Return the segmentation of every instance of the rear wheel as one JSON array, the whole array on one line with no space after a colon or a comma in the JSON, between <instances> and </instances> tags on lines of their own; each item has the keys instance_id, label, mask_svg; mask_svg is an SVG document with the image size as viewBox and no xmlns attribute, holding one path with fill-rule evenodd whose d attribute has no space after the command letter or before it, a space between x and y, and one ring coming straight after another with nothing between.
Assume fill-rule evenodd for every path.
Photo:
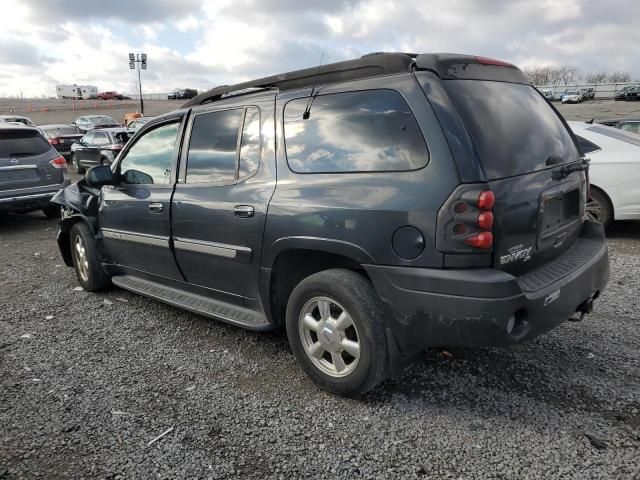
<instances>
[{"instance_id":1,"label":"rear wheel","mask_svg":"<svg viewBox=\"0 0 640 480\"><path fill-rule=\"evenodd\" d=\"M110 278L103 270L98 254L95 239L93 235L85 223L80 221L74 224L70 233L71 250L74 268L79 282L84 289L88 291L97 291L102 290L109 286L110 282Z\"/></svg>"},{"instance_id":2,"label":"rear wheel","mask_svg":"<svg viewBox=\"0 0 640 480\"><path fill-rule=\"evenodd\" d=\"M589 219L603 224L606 227L610 226L613 220L613 213L609 201L603 193L596 189L591 189L591 197L587 202L585 209Z\"/></svg>"},{"instance_id":3,"label":"rear wheel","mask_svg":"<svg viewBox=\"0 0 640 480\"><path fill-rule=\"evenodd\" d=\"M76 154L75 153L71 155L71 163L73 168L76 173L81 174L85 173L85 167L81 166Z\"/></svg>"},{"instance_id":4,"label":"rear wheel","mask_svg":"<svg viewBox=\"0 0 640 480\"><path fill-rule=\"evenodd\" d=\"M295 356L307 375L323 389L340 394L362 394L378 385L386 378L388 371L388 358L382 304L370 282L359 274L348 270L334 269L313 274L299 283L292 292L287 306L286 323L288 339Z\"/></svg>"}]
</instances>

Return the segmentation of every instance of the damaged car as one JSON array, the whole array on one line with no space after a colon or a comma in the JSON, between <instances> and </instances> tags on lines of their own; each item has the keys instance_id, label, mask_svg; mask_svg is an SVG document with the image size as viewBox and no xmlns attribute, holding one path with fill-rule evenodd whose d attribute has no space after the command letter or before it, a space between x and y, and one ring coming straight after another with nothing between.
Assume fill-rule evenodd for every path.
<instances>
[{"instance_id":1,"label":"damaged car","mask_svg":"<svg viewBox=\"0 0 640 480\"><path fill-rule=\"evenodd\" d=\"M341 394L358 394L371 390L389 376L401 374L426 348L445 346L506 346L535 338L571 318L582 320L608 282L609 264L603 226L587 218L588 165L565 121L514 65L502 61L466 55L379 53L356 59L212 89L197 96L177 110L149 121L134 134L112 165L91 167L81 181L62 191L52 200L65 208L57 240L65 264L73 268L83 289L94 292L114 285L211 318L256 331L285 327L293 353L304 371L319 387Z\"/></svg>"}]
</instances>

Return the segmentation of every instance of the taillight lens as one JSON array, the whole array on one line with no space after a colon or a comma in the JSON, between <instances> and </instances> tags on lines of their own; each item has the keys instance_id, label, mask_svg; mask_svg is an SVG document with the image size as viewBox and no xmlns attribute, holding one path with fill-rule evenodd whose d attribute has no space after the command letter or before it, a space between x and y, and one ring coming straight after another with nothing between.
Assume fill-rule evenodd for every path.
<instances>
[{"instance_id":1,"label":"taillight lens","mask_svg":"<svg viewBox=\"0 0 640 480\"><path fill-rule=\"evenodd\" d=\"M49 138L49 143L52 145L58 145L60 143L58 138L51 138L50 140Z\"/></svg>"},{"instance_id":2,"label":"taillight lens","mask_svg":"<svg viewBox=\"0 0 640 480\"><path fill-rule=\"evenodd\" d=\"M490 249L493 245L493 236L492 232L487 231L483 231L473 236L465 238L465 243L473 247L483 249Z\"/></svg>"},{"instance_id":3,"label":"taillight lens","mask_svg":"<svg viewBox=\"0 0 640 480\"><path fill-rule=\"evenodd\" d=\"M63 156L60 156L55 159L50 161L49 163L55 168L67 168L67 164L66 161Z\"/></svg>"},{"instance_id":4,"label":"taillight lens","mask_svg":"<svg viewBox=\"0 0 640 480\"><path fill-rule=\"evenodd\" d=\"M478 227L484 230L491 230L493 226L494 219L492 211L483 211L478 215L478 219L477 223Z\"/></svg>"},{"instance_id":5,"label":"taillight lens","mask_svg":"<svg viewBox=\"0 0 640 480\"><path fill-rule=\"evenodd\" d=\"M493 192L489 190L486 190L481 192L478 198L477 206L482 210L491 210L495 203L495 196Z\"/></svg>"}]
</instances>

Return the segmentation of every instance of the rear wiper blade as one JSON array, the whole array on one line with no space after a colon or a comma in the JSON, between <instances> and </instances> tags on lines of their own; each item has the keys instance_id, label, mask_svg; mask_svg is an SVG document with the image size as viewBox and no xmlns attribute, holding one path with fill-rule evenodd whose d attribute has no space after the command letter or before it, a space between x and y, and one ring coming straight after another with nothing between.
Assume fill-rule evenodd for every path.
<instances>
[{"instance_id":1,"label":"rear wiper blade","mask_svg":"<svg viewBox=\"0 0 640 480\"><path fill-rule=\"evenodd\" d=\"M568 165L562 167L558 170L553 172L556 179L563 179L570 175L571 173L580 171L584 171L588 173L589 165L590 163L590 159L583 158L580 162Z\"/></svg>"}]
</instances>

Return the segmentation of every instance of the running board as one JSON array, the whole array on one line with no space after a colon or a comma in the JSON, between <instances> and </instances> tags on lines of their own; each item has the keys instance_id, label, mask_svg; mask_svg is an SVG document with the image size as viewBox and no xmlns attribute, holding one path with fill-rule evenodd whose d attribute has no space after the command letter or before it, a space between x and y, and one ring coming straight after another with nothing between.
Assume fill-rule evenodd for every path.
<instances>
[{"instance_id":1,"label":"running board","mask_svg":"<svg viewBox=\"0 0 640 480\"><path fill-rule=\"evenodd\" d=\"M257 331L270 329L274 326L267 320L265 316L248 309L216 300L151 281L128 275L118 275L111 278L113 284L124 289L146 296L173 306L248 329Z\"/></svg>"}]
</instances>

